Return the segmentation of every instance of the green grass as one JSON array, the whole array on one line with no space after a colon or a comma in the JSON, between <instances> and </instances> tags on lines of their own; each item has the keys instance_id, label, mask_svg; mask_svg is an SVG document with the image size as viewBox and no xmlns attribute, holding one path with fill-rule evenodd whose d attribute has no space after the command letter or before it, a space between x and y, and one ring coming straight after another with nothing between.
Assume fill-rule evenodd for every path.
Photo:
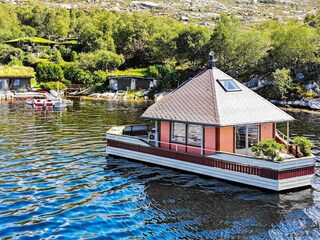
<instances>
[{"instance_id":1,"label":"green grass","mask_svg":"<svg viewBox=\"0 0 320 240\"><path fill-rule=\"evenodd\" d=\"M46 39L38 37L21 37L23 38L19 38L6 41L5 43L10 43L27 42L37 43L48 44L57 44L55 43L57 42Z\"/></svg>"},{"instance_id":2,"label":"green grass","mask_svg":"<svg viewBox=\"0 0 320 240\"><path fill-rule=\"evenodd\" d=\"M0 77L34 77L35 75L34 69L30 67L14 66L0 66Z\"/></svg>"},{"instance_id":3,"label":"green grass","mask_svg":"<svg viewBox=\"0 0 320 240\"><path fill-rule=\"evenodd\" d=\"M107 75L112 76L131 76L146 77L147 75L147 69L145 68L140 68L138 69L129 69L121 71L119 70L112 72L109 74Z\"/></svg>"},{"instance_id":4,"label":"green grass","mask_svg":"<svg viewBox=\"0 0 320 240\"><path fill-rule=\"evenodd\" d=\"M62 42L59 44L64 45L77 45L78 43L78 41L76 40L70 40Z\"/></svg>"}]
</instances>

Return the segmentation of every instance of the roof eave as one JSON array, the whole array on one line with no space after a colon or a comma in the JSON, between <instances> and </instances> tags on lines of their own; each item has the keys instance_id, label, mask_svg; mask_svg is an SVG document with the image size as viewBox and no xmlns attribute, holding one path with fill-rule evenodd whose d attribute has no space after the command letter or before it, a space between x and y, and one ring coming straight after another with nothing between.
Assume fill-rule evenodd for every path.
<instances>
[{"instance_id":1,"label":"roof eave","mask_svg":"<svg viewBox=\"0 0 320 240\"><path fill-rule=\"evenodd\" d=\"M202 125L209 126L221 127L236 126L247 125L258 124L275 123L292 122L296 119L293 118L289 120L289 119L278 120L274 121L268 121L250 122L236 123L226 124L208 123L194 122L179 120L167 119L163 118L159 118L143 116L141 118L157 121L163 121L176 122L190 124Z\"/></svg>"},{"instance_id":2,"label":"roof eave","mask_svg":"<svg viewBox=\"0 0 320 240\"><path fill-rule=\"evenodd\" d=\"M157 121L163 121L176 122L190 124L200 125L209 126L213 126L217 127L221 126L219 124L211 123L207 123L195 122L189 121L177 120L171 119L159 118L151 117L141 116L141 118Z\"/></svg>"}]
</instances>

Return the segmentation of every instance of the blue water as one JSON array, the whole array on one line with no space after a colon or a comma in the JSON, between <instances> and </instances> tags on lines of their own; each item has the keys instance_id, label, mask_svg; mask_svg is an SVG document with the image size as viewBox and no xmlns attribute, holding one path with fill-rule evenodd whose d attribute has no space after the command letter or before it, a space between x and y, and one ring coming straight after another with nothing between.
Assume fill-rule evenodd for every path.
<instances>
[{"instance_id":1,"label":"blue water","mask_svg":"<svg viewBox=\"0 0 320 240\"><path fill-rule=\"evenodd\" d=\"M145 103L138 104L119 102L96 102L82 101L62 112L38 112L26 107L24 103L0 103L0 238L7 239L141 239L262 239L320 239L320 197L319 176L314 179L314 188L278 194L231 183L122 159L105 159L105 131L112 125L140 122L139 116L149 104ZM319 151L319 142L320 114L299 113L291 113L298 119L292 127L292 134L307 135L316 144L315 151Z\"/></svg>"}]
</instances>

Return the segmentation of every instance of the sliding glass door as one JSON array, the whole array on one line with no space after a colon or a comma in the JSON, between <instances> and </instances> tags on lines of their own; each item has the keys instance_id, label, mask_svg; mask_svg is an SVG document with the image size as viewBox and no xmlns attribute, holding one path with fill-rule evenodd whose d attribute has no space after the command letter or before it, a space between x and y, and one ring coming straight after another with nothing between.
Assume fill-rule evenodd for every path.
<instances>
[{"instance_id":1,"label":"sliding glass door","mask_svg":"<svg viewBox=\"0 0 320 240\"><path fill-rule=\"evenodd\" d=\"M236 146L236 153L246 155L254 155L252 151L251 152L251 148L254 144L258 143L259 137L259 126L257 125L248 125L246 126L236 126L235 136Z\"/></svg>"}]
</instances>

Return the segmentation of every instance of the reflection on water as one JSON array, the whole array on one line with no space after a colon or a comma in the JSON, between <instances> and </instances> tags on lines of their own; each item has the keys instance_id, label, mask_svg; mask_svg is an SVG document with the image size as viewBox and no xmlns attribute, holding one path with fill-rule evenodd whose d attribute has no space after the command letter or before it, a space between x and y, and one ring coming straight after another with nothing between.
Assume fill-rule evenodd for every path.
<instances>
[{"instance_id":1,"label":"reflection on water","mask_svg":"<svg viewBox=\"0 0 320 240\"><path fill-rule=\"evenodd\" d=\"M30 238L34 239L54 237L63 239L68 238L97 238L106 237L115 239L132 237L139 238L250 238L259 239L304 238L314 239L320 236L320 189L307 189L279 194L208 178L122 159L105 159L105 131L112 125L141 122L139 116L147 106L146 102L140 104L119 102L75 102L75 106L64 112L35 112L22 104L0 103L0 238ZM292 113L299 120L292 125L292 134L307 135L316 145L315 149L319 152L319 116L306 113ZM314 181L319 182L319 176Z\"/></svg>"}]
</instances>

